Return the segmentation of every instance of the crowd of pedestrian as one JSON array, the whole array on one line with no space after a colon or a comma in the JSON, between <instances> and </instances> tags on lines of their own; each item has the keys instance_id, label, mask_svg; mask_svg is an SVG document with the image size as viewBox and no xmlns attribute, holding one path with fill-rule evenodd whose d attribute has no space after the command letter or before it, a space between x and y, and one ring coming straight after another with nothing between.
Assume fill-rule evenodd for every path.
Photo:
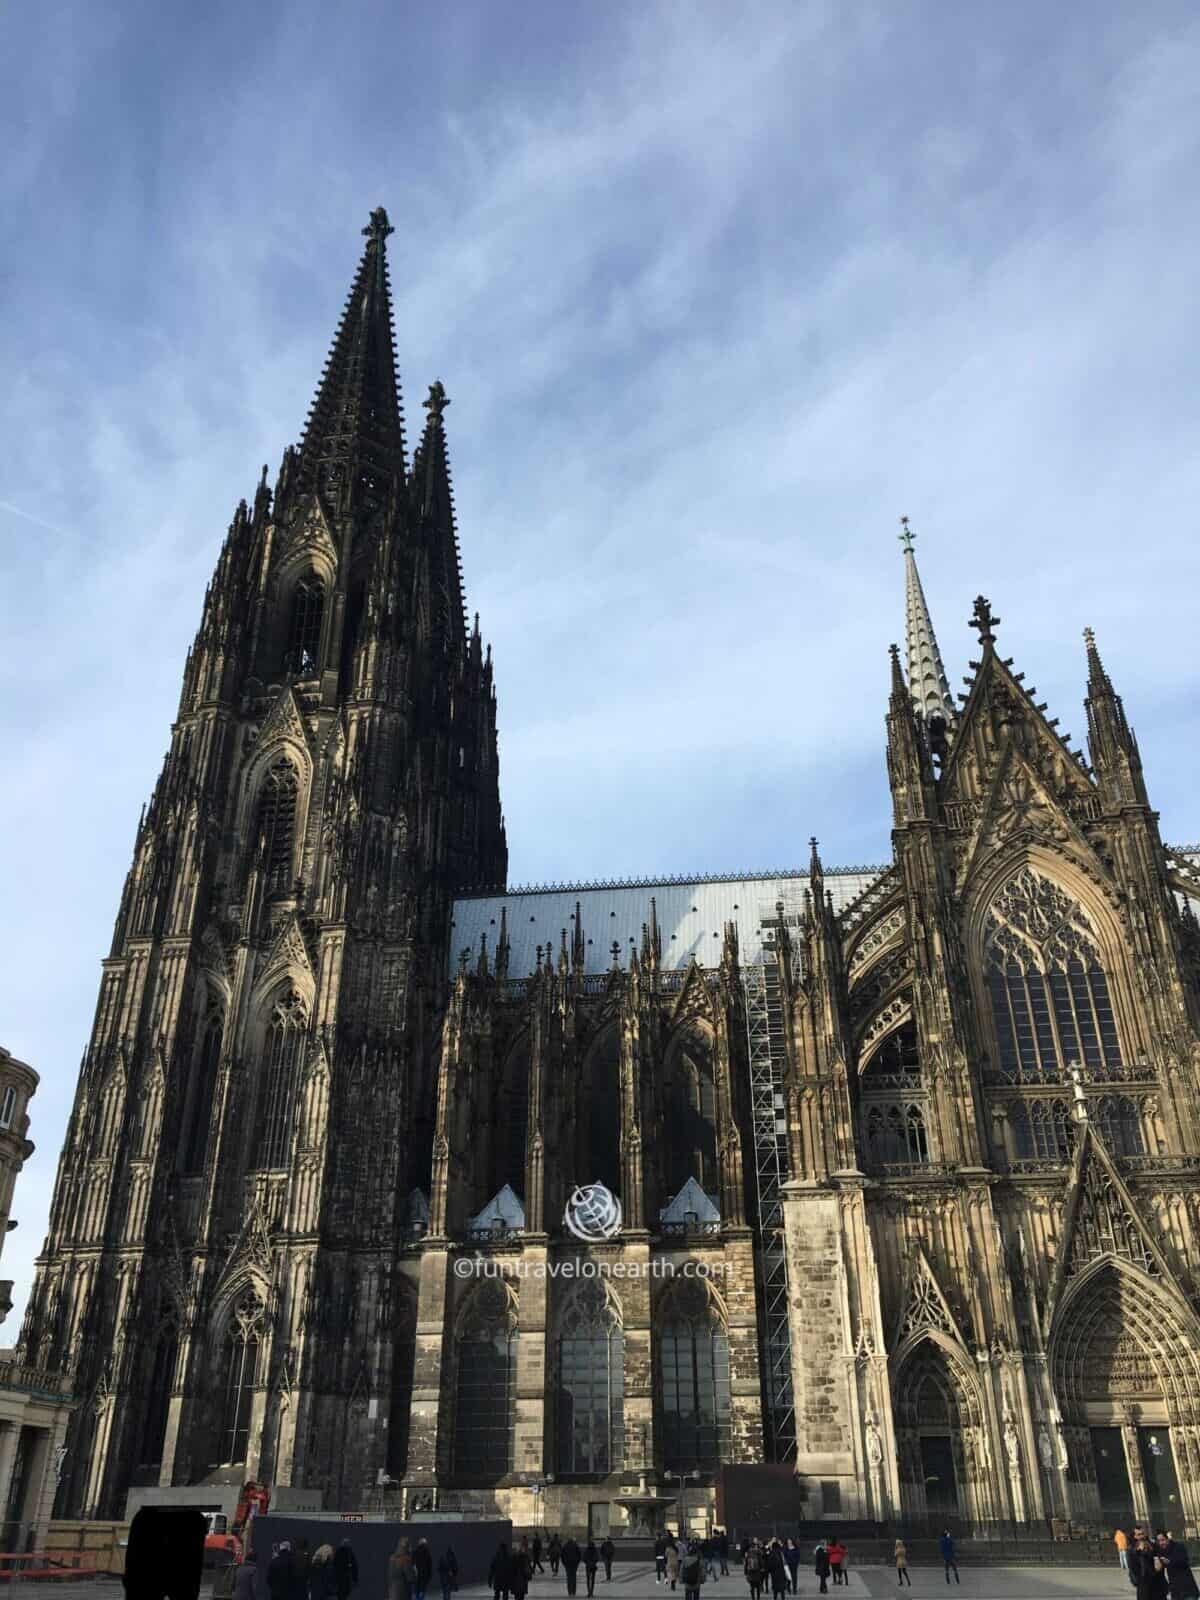
<instances>
[{"instance_id":1,"label":"crowd of pedestrian","mask_svg":"<svg viewBox=\"0 0 1200 1600\"><path fill-rule=\"evenodd\" d=\"M1135 1524L1131 1534L1121 1527L1113 1532L1119 1566L1127 1572L1137 1600L1200 1600L1200 1589L1193 1574L1186 1546L1164 1529L1151 1534L1144 1524Z\"/></svg>"}]
</instances>

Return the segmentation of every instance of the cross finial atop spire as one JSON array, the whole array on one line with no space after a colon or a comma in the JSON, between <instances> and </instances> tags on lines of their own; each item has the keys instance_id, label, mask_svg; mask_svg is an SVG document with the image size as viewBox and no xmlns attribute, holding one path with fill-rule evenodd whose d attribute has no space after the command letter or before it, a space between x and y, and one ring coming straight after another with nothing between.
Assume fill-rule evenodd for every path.
<instances>
[{"instance_id":1,"label":"cross finial atop spire","mask_svg":"<svg viewBox=\"0 0 1200 1600\"><path fill-rule=\"evenodd\" d=\"M915 540L915 536L912 531L907 516L901 516L900 523L903 531L898 537L906 554L913 551Z\"/></svg>"},{"instance_id":2,"label":"cross finial atop spire","mask_svg":"<svg viewBox=\"0 0 1200 1600\"><path fill-rule=\"evenodd\" d=\"M371 212L368 225L361 230L363 235L368 238L368 244L381 244L390 234L395 231L390 222L385 208L379 207Z\"/></svg>"},{"instance_id":3,"label":"cross finial atop spire","mask_svg":"<svg viewBox=\"0 0 1200 1600\"><path fill-rule=\"evenodd\" d=\"M981 644L992 644L995 640L995 629L1002 619L993 614L990 601L980 594L975 601L970 625L978 630Z\"/></svg>"},{"instance_id":4,"label":"cross finial atop spire","mask_svg":"<svg viewBox=\"0 0 1200 1600\"><path fill-rule=\"evenodd\" d=\"M430 421L436 424L441 423L445 407L451 403L449 398L441 381L437 380L430 385L428 398L422 403L424 408L429 412Z\"/></svg>"}]
</instances>

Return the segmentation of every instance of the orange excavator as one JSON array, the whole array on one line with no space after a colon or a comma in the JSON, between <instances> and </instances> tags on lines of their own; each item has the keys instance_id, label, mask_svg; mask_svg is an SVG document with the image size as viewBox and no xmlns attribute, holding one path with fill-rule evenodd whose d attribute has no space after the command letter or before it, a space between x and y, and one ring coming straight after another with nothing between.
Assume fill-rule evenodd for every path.
<instances>
[{"instance_id":1,"label":"orange excavator","mask_svg":"<svg viewBox=\"0 0 1200 1600\"><path fill-rule=\"evenodd\" d=\"M247 1480L242 1486L232 1524L224 1513L207 1512L208 1530L205 1540L205 1567L217 1567L238 1566L244 1561L246 1548L249 1542L249 1525L256 1516L267 1513L270 1502L270 1487Z\"/></svg>"}]
</instances>

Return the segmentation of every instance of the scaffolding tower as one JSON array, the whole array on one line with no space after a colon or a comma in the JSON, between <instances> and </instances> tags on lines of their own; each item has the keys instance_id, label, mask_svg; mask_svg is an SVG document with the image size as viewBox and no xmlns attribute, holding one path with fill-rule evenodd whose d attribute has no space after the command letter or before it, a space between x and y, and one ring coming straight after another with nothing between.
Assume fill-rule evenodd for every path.
<instances>
[{"instance_id":1,"label":"scaffolding tower","mask_svg":"<svg viewBox=\"0 0 1200 1600\"><path fill-rule=\"evenodd\" d=\"M768 1461L787 1462L796 1459L796 1428L790 1347L789 1292L781 1188L788 1174L787 1130L784 1091L786 1052L780 970L770 929L764 929L760 964L743 967L742 976L746 1018L757 1211L755 1264L763 1333L760 1350L765 1408L765 1456Z\"/></svg>"}]
</instances>

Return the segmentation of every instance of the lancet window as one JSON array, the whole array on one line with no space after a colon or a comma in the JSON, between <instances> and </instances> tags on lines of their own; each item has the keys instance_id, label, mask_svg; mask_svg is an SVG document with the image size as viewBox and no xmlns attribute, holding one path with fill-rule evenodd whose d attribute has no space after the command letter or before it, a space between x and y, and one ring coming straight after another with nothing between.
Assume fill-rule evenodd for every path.
<instances>
[{"instance_id":1,"label":"lancet window","mask_svg":"<svg viewBox=\"0 0 1200 1600\"><path fill-rule=\"evenodd\" d=\"M718 1191L716 1120L712 1041L700 1028L691 1028L673 1043L667 1059L665 1107L665 1141L667 1172L667 1199L674 1195L693 1176L707 1193Z\"/></svg>"},{"instance_id":2,"label":"lancet window","mask_svg":"<svg viewBox=\"0 0 1200 1600\"><path fill-rule=\"evenodd\" d=\"M558 1383L556 1388L557 1462L560 1475L604 1475L621 1469L623 1457L623 1335L620 1322L601 1285L593 1281L584 1284L568 1303L561 1320L557 1354Z\"/></svg>"},{"instance_id":3,"label":"lancet window","mask_svg":"<svg viewBox=\"0 0 1200 1600\"><path fill-rule=\"evenodd\" d=\"M455 1473L478 1481L495 1481L512 1471L516 1386L517 1328L507 1287L491 1281L477 1290L457 1340L453 1456Z\"/></svg>"},{"instance_id":4,"label":"lancet window","mask_svg":"<svg viewBox=\"0 0 1200 1600\"><path fill-rule=\"evenodd\" d=\"M307 1029L307 1016L303 1000L294 990L290 990L275 1003L265 1037L255 1134L256 1143L251 1152L251 1166L261 1169L281 1168L288 1164L294 1105Z\"/></svg>"},{"instance_id":5,"label":"lancet window","mask_svg":"<svg viewBox=\"0 0 1200 1600\"><path fill-rule=\"evenodd\" d=\"M690 1469L713 1470L730 1455L730 1383L728 1337L704 1287L689 1279L670 1301L658 1340L662 1409L664 1464L668 1470Z\"/></svg>"},{"instance_id":6,"label":"lancet window","mask_svg":"<svg viewBox=\"0 0 1200 1600\"><path fill-rule=\"evenodd\" d=\"M257 1384L263 1329L263 1305L254 1295L248 1294L239 1301L231 1317L224 1344L224 1388L220 1443L223 1462L233 1463L245 1462L248 1451L254 1393Z\"/></svg>"},{"instance_id":7,"label":"lancet window","mask_svg":"<svg viewBox=\"0 0 1200 1600\"><path fill-rule=\"evenodd\" d=\"M601 1182L618 1195L621 1188L620 1137L621 1111L620 1088L620 1049L616 1026L605 1027L586 1056L583 1099L577 1110L583 1168L577 1177L580 1182Z\"/></svg>"},{"instance_id":8,"label":"lancet window","mask_svg":"<svg viewBox=\"0 0 1200 1600\"><path fill-rule=\"evenodd\" d=\"M267 775L260 796L256 820L256 836L260 850L259 860L271 891L283 892L291 887L293 876L294 837L299 785L297 772L292 763L285 758L277 762Z\"/></svg>"},{"instance_id":9,"label":"lancet window","mask_svg":"<svg viewBox=\"0 0 1200 1600\"><path fill-rule=\"evenodd\" d=\"M1074 1149L1075 1129L1069 1103L1063 1098L1039 1099L1016 1101L1010 1108L1009 1113L1015 1151L1018 1159L1030 1159L1068 1161Z\"/></svg>"},{"instance_id":10,"label":"lancet window","mask_svg":"<svg viewBox=\"0 0 1200 1600\"><path fill-rule=\"evenodd\" d=\"M1074 1061L1098 1074L1120 1067L1121 1057L1107 979L1094 932L1084 910L1057 885L1026 867L1006 885L989 912L985 937L984 968L991 1001L1001 1075L1015 1082L1060 1079Z\"/></svg>"},{"instance_id":11,"label":"lancet window","mask_svg":"<svg viewBox=\"0 0 1200 1600\"><path fill-rule=\"evenodd\" d=\"M286 667L302 677L316 671L319 658L325 598L325 586L317 576L309 574L298 581L292 593L289 620Z\"/></svg>"},{"instance_id":12,"label":"lancet window","mask_svg":"<svg viewBox=\"0 0 1200 1600\"><path fill-rule=\"evenodd\" d=\"M176 1328L168 1322L161 1330L155 1343L148 1378L148 1386L144 1394L143 1424L139 1452L141 1469L157 1468L161 1462L178 1346Z\"/></svg>"},{"instance_id":13,"label":"lancet window","mask_svg":"<svg viewBox=\"0 0 1200 1600\"><path fill-rule=\"evenodd\" d=\"M188 1122L184 1132L182 1171L186 1174L196 1174L203 1170L211 1121L212 1107L216 1088L223 1036L224 1018L220 1008L214 1006L207 1014L203 1023L193 1079L193 1090L188 1111Z\"/></svg>"}]
</instances>

